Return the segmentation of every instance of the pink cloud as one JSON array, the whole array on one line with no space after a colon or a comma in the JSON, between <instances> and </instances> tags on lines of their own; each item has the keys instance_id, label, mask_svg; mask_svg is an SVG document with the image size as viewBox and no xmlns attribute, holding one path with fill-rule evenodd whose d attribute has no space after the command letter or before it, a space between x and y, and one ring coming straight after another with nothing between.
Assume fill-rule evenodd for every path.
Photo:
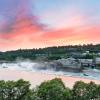
<instances>
[{"instance_id":1,"label":"pink cloud","mask_svg":"<svg viewBox=\"0 0 100 100\"><path fill-rule=\"evenodd\" d=\"M64 45L75 44L79 44L94 43L94 44L96 43L100 43L100 33L99 35L100 31L99 26L92 26L87 28L83 27L71 28L68 29L68 28L56 30L44 31L43 31L36 29L33 30L35 31L31 31L35 33L29 33L17 34L19 33L9 34L7 35L3 34L3 37L6 37L4 38L0 38L0 49L6 50L22 48L34 48L34 47L36 48L52 46ZM9 38L7 41L8 36ZM29 32L28 30L27 32ZM1 34L0 36L1 37Z\"/></svg>"},{"instance_id":2,"label":"pink cloud","mask_svg":"<svg viewBox=\"0 0 100 100\"><path fill-rule=\"evenodd\" d=\"M37 17L28 13L26 7L25 9L23 5L23 9L18 9L18 10L14 19L11 23L4 21L0 24L0 28L4 30L5 31L0 31L0 50L7 50L23 48L37 48L51 46L65 45L74 44L94 43L100 43L100 27L99 25L97 26L85 24L87 23L87 17L82 15L77 12L80 12L76 10L71 8L67 10L67 9L60 14L59 14L59 11L52 11L48 13L43 14L41 17L50 22L51 22L51 26L54 25L52 29L46 30L46 27L40 23ZM57 16L58 14L60 15L58 16Z\"/></svg>"}]
</instances>

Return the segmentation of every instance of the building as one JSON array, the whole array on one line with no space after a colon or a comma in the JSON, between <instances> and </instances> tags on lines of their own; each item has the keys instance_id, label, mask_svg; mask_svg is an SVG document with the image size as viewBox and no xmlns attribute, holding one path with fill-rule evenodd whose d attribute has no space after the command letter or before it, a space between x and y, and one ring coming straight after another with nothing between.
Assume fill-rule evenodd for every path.
<instances>
[{"instance_id":1,"label":"building","mask_svg":"<svg viewBox=\"0 0 100 100\"><path fill-rule=\"evenodd\" d=\"M81 67L86 68L84 67L91 68L95 68L96 66L96 64L93 59L81 59L79 60L81 64Z\"/></svg>"}]
</instances>

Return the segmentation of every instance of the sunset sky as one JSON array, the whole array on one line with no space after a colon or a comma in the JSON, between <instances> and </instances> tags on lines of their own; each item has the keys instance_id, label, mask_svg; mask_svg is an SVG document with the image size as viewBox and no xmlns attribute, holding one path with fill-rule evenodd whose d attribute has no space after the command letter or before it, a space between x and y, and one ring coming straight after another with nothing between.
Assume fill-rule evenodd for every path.
<instances>
[{"instance_id":1,"label":"sunset sky","mask_svg":"<svg viewBox=\"0 0 100 100\"><path fill-rule=\"evenodd\" d=\"M88 44L92 43L95 44L100 43L100 0L0 0L0 51L2 51L13 50L22 48L23 49L36 48L40 48L52 46L67 45L72 44L70 45L81 44Z\"/></svg>"}]
</instances>

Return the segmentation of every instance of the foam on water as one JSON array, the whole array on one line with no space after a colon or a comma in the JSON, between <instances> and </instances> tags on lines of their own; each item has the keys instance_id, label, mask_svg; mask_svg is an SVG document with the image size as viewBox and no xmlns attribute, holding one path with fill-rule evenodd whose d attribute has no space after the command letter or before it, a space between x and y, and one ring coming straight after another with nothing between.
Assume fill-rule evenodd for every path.
<instances>
[{"instance_id":1,"label":"foam on water","mask_svg":"<svg viewBox=\"0 0 100 100\"><path fill-rule=\"evenodd\" d=\"M44 69L44 65L43 67L42 64L35 62L29 62L25 61L27 62L23 62L9 63L4 63L0 64L0 68L3 69L17 70L24 71L38 72L43 73L49 74L60 75L71 76L78 77L82 77L92 79L100 80L100 70L94 69L90 69L86 70L82 73L67 72L63 71L57 71L52 68L49 67L49 68Z\"/></svg>"}]
</instances>

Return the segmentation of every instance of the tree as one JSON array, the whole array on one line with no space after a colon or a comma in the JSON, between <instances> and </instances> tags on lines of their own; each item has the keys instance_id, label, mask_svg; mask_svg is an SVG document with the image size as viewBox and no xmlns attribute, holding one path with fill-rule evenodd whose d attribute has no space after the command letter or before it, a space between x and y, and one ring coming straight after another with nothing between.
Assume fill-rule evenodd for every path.
<instances>
[{"instance_id":1,"label":"tree","mask_svg":"<svg viewBox=\"0 0 100 100\"><path fill-rule=\"evenodd\" d=\"M28 94L30 91L29 86L30 88L30 86L29 82L25 81L21 79L22 80L15 81L17 82L11 81L6 81L8 82L2 81L0 81L0 100L25 100L25 99L28 95Z\"/></svg>"},{"instance_id":2,"label":"tree","mask_svg":"<svg viewBox=\"0 0 100 100\"><path fill-rule=\"evenodd\" d=\"M73 96L74 98L72 99L77 100L99 100L100 96L100 86L97 85L93 82L91 82L87 84L81 81L77 81L79 82L76 82L73 88Z\"/></svg>"},{"instance_id":3,"label":"tree","mask_svg":"<svg viewBox=\"0 0 100 100\"><path fill-rule=\"evenodd\" d=\"M98 97L98 93L100 94L100 92L96 92L98 91L97 90L98 86L93 82L91 82L87 84L87 89L86 87L87 92L86 96L87 100L95 100L100 99Z\"/></svg>"},{"instance_id":4,"label":"tree","mask_svg":"<svg viewBox=\"0 0 100 100\"><path fill-rule=\"evenodd\" d=\"M57 79L54 79L50 81L44 82L38 87L37 94L38 100L71 100L71 90L70 89L65 87L65 86L61 80L62 79L55 78Z\"/></svg>"},{"instance_id":5,"label":"tree","mask_svg":"<svg viewBox=\"0 0 100 100\"><path fill-rule=\"evenodd\" d=\"M55 79L41 83L41 85L33 89L28 88L30 87L30 85L28 81L21 80L23 79L16 81L0 81L0 100L100 100L100 85L97 85L93 82L88 83L88 84L81 81L76 82L75 85L74 85L72 90L71 91L68 87L67 89L61 79L57 78L55 78Z\"/></svg>"},{"instance_id":6,"label":"tree","mask_svg":"<svg viewBox=\"0 0 100 100\"><path fill-rule=\"evenodd\" d=\"M81 81L78 81L78 83L77 81L73 87L73 99L76 100L87 100L86 97L87 89L86 91L87 84Z\"/></svg>"},{"instance_id":7,"label":"tree","mask_svg":"<svg viewBox=\"0 0 100 100\"><path fill-rule=\"evenodd\" d=\"M98 85L96 90L96 94L95 92L97 98L100 98L100 85Z\"/></svg>"}]
</instances>

